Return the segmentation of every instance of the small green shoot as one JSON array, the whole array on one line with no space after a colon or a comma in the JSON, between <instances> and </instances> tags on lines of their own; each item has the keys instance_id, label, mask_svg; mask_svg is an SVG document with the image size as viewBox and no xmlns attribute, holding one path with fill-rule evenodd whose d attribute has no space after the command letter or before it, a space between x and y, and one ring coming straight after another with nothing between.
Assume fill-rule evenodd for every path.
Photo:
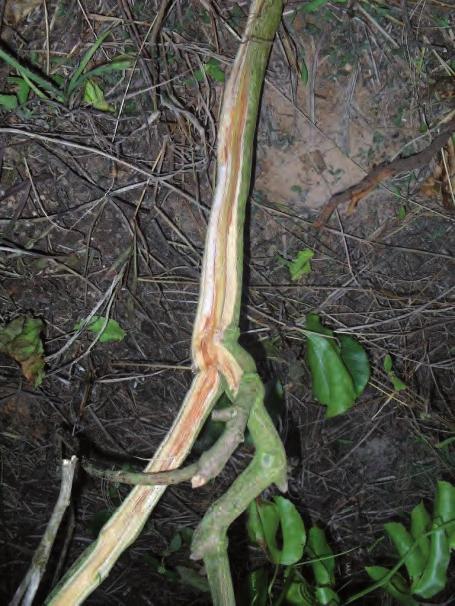
<instances>
[{"instance_id":1,"label":"small green shoot","mask_svg":"<svg viewBox=\"0 0 455 606\"><path fill-rule=\"evenodd\" d=\"M32 90L36 96L45 100L51 98L68 106L74 94L79 89L83 88L83 101L101 111L111 112L115 109L105 100L102 88L94 79L95 77L117 71L123 71L131 67L132 61L130 57L123 55L119 55L106 64L97 66L92 69L87 70L88 64L112 30L108 29L99 35L97 39L84 54L79 64L71 76L66 87L65 80L60 74L55 74L50 78L39 74L39 68L31 69L23 64L5 49L0 48L0 58L17 72L18 76L8 77L8 81L16 86L16 94L0 94L0 106L7 110L12 111L26 103Z\"/></svg>"},{"instance_id":2,"label":"small green shoot","mask_svg":"<svg viewBox=\"0 0 455 606\"><path fill-rule=\"evenodd\" d=\"M285 261L289 271L290 275L292 281L298 281L301 277L310 273L312 269L311 264L311 260L314 256L314 253L311 249L307 248L306 249L300 250L295 258L291 261Z\"/></svg>"},{"instance_id":3,"label":"small green shoot","mask_svg":"<svg viewBox=\"0 0 455 606\"><path fill-rule=\"evenodd\" d=\"M384 369L393 385L395 391L401 391L407 389L407 385L398 377L393 369L393 363L390 354L387 354L384 359Z\"/></svg>"},{"instance_id":4,"label":"small green shoot","mask_svg":"<svg viewBox=\"0 0 455 606\"><path fill-rule=\"evenodd\" d=\"M211 77L214 80L221 83L225 81L225 74L223 70L219 61L211 57L203 66L202 68L195 71L194 74L194 79L197 81L202 81L204 78L204 73Z\"/></svg>"},{"instance_id":5,"label":"small green shoot","mask_svg":"<svg viewBox=\"0 0 455 606\"><path fill-rule=\"evenodd\" d=\"M35 386L39 386L42 382L44 377L44 349L40 335L44 325L42 320L26 316L21 316L16 318L3 327L0 327L0 352L8 355L19 363L24 377Z\"/></svg>"},{"instance_id":6,"label":"small green shoot","mask_svg":"<svg viewBox=\"0 0 455 606\"><path fill-rule=\"evenodd\" d=\"M118 342L123 340L127 333L122 329L117 321L113 319L108 319L105 317L93 316L85 328L97 336L100 335L98 341L102 343ZM79 330L82 325L82 321L78 321L74 326L74 330Z\"/></svg>"},{"instance_id":7,"label":"small green shoot","mask_svg":"<svg viewBox=\"0 0 455 606\"><path fill-rule=\"evenodd\" d=\"M88 104L101 111L112 112L116 109L105 100L104 93L100 86L92 79L88 79L85 83L84 90L83 100Z\"/></svg>"}]
</instances>

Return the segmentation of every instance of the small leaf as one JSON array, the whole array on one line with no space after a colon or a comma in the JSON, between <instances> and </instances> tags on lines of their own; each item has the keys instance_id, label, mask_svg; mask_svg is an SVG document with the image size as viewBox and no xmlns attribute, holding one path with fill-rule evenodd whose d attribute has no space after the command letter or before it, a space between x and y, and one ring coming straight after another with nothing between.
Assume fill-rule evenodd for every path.
<instances>
[{"instance_id":1,"label":"small leaf","mask_svg":"<svg viewBox=\"0 0 455 606\"><path fill-rule=\"evenodd\" d=\"M339 339L341 347L341 356L344 363L348 369L353 381L356 396L359 397L363 392L370 378L370 367L368 357L362 345L355 339L347 335L340 335Z\"/></svg>"},{"instance_id":2,"label":"small leaf","mask_svg":"<svg viewBox=\"0 0 455 606\"><path fill-rule=\"evenodd\" d=\"M396 573L390 580L385 582L382 586L382 588L401 604L405 606L419 606L418 602L410 594L411 590L405 580L400 574ZM368 575L376 582L380 581L389 574L389 569L381 566L372 566L364 568Z\"/></svg>"},{"instance_id":3,"label":"small leaf","mask_svg":"<svg viewBox=\"0 0 455 606\"><path fill-rule=\"evenodd\" d=\"M92 106L101 111L107 111L112 112L116 109L105 100L104 93L100 86L94 81L89 79L85 82L83 100L88 104Z\"/></svg>"},{"instance_id":4,"label":"small leaf","mask_svg":"<svg viewBox=\"0 0 455 606\"><path fill-rule=\"evenodd\" d=\"M44 377L44 350L40 335L43 328L43 322L39 319L26 316L21 316L11 321L8 325L0 328L0 351L10 356L20 364L22 372L26 379L36 386L40 385Z\"/></svg>"},{"instance_id":5,"label":"small leaf","mask_svg":"<svg viewBox=\"0 0 455 606\"><path fill-rule=\"evenodd\" d=\"M314 256L314 252L310 249L306 248L298 252L297 256L290 262L288 262L288 267L290 275L292 281L295 281L299 279L304 275L310 274L312 268L311 265L311 260Z\"/></svg>"},{"instance_id":6,"label":"small leaf","mask_svg":"<svg viewBox=\"0 0 455 606\"><path fill-rule=\"evenodd\" d=\"M321 528L314 526L309 529L308 540L306 550L311 559L316 559L311 564L316 582L317 586L325 586L329 587L335 585L335 579L334 575L335 567L335 559L332 550L328 544L325 533Z\"/></svg>"},{"instance_id":7,"label":"small leaf","mask_svg":"<svg viewBox=\"0 0 455 606\"><path fill-rule=\"evenodd\" d=\"M384 364L383 362L385 372L389 374L392 370L393 366L392 359L390 355L391 354L387 354L384 359Z\"/></svg>"},{"instance_id":8,"label":"small leaf","mask_svg":"<svg viewBox=\"0 0 455 606\"><path fill-rule=\"evenodd\" d=\"M98 36L97 40L91 45L84 55L76 70L74 72L70 80L68 87L68 96L80 85L79 80L80 77L83 73L89 62L97 50L101 45L109 34L111 29L108 29Z\"/></svg>"},{"instance_id":9,"label":"small leaf","mask_svg":"<svg viewBox=\"0 0 455 606\"><path fill-rule=\"evenodd\" d=\"M406 207L402 205L398 208L397 214L398 218L403 221L406 217L407 214Z\"/></svg>"},{"instance_id":10,"label":"small leaf","mask_svg":"<svg viewBox=\"0 0 455 606\"><path fill-rule=\"evenodd\" d=\"M212 58L204 65L204 69L207 74L212 77L215 81L220 82L225 82L225 72L221 69L219 60Z\"/></svg>"},{"instance_id":11,"label":"small leaf","mask_svg":"<svg viewBox=\"0 0 455 606\"><path fill-rule=\"evenodd\" d=\"M317 10L322 6L328 2L328 0L311 0L311 1L305 4L302 8L303 12L311 13L316 11Z\"/></svg>"},{"instance_id":12,"label":"small leaf","mask_svg":"<svg viewBox=\"0 0 455 606\"><path fill-rule=\"evenodd\" d=\"M31 89L28 82L24 78L15 76L7 77L7 81L12 84L15 85L16 89L17 98L19 105L24 105L28 100Z\"/></svg>"},{"instance_id":13,"label":"small leaf","mask_svg":"<svg viewBox=\"0 0 455 606\"><path fill-rule=\"evenodd\" d=\"M16 109L18 105L18 98L13 94L0 94L0 106L4 108L8 111L11 111Z\"/></svg>"},{"instance_id":14,"label":"small leaf","mask_svg":"<svg viewBox=\"0 0 455 606\"><path fill-rule=\"evenodd\" d=\"M395 391L401 391L407 389L407 385L397 376L393 369L392 359L390 355L391 354L387 354L384 359L384 369L393 385Z\"/></svg>"},{"instance_id":15,"label":"small leaf","mask_svg":"<svg viewBox=\"0 0 455 606\"><path fill-rule=\"evenodd\" d=\"M307 85L309 77L309 74L305 59L302 56L300 66L300 77L303 84L305 86Z\"/></svg>"},{"instance_id":16,"label":"small leaf","mask_svg":"<svg viewBox=\"0 0 455 606\"><path fill-rule=\"evenodd\" d=\"M122 341L126 335L126 332L122 329L117 321L113 319L108 319L106 323L106 317L93 316L88 324L85 328L91 332L97 335L101 332L101 336L99 338L99 343L117 342ZM79 330L83 322L77 322L74 327L75 330Z\"/></svg>"}]
</instances>

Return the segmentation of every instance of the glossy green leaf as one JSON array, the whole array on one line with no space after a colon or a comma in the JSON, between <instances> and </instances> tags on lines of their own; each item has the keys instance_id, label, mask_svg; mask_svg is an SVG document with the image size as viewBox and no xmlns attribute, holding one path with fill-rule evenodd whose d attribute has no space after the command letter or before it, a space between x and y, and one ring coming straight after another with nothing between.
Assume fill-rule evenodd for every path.
<instances>
[{"instance_id":1,"label":"glossy green leaf","mask_svg":"<svg viewBox=\"0 0 455 606\"><path fill-rule=\"evenodd\" d=\"M0 328L0 351L10 356L20 364L22 373L26 379L36 386L40 385L44 377L44 350L40 334L43 328L43 322L39 319L26 316L20 316L11 321L10 323Z\"/></svg>"},{"instance_id":2,"label":"glossy green leaf","mask_svg":"<svg viewBox=\"0 0 455 606\"><path fill-rule=\"evenodd\" d=\"M104 93L100 86L93 80L88 79L86 82L84 88L84 93L83 98L84 102L92 106L101 111L113 112L116 109L105 100Z\"/></svg>"},{"instance_id":3,"label":"glossy green leaf","mask_svg":"<svg viewBox=\"0 0 455 606\"><path fill-rule=\"evenodd\" d=\"M328 587L317 587L315 591L315 595L317 603L323 606L336 606L340 604L340 599L337 593L332 589Z\"/></svg>"},{"instance_id":4,"label":"glossy green leaf","mask_svg":"<svg viewBox=\"0 0 455 606\"><path fill-rule=\"evenodd\" d=\"M411 595L409 586L400 574L396 573L391 580L385 582L382 587L385 591L401 604L405 606L419 606L418 602ZM380 566L365 567L365 569L368 575L376 582L380 581L391 572L387 568Z\"/></svg>"},{"instance_id":5,"label":"glossy green leaf","mask_svg":"<svg viewBox=\"0 0 455 606\"><path fill-rule=\"evenodd\" d=\"M295 258L291 261L287 263L290 275L292 281L296 281L304 275L308 275L311 271L311 260L314 256L314 252L310 249L306 248L307 249L300 250Z\"/></svg>"},{"instance_id":6,"label":"glossy green leaf","mask_svg":"<svg viewBox=\"0 0 455 606\"><path fill-rule=\"evenodd\" d=\"M335 568L335 559L332 550L328 544L324 530L316 526L314 526L309 529L306 551L311 559L317 561L312 561L311 565L317 586L325 586L332 587L335 583L335 578L334 574Z\"/></svg>"},{"instance_id":7,"label":"glossy green leaf","mask_svg":"<svg viewBox=\"0 0 455 606\"><path fill-rule=\"evenodd\" d=\"M101 333L99 340L100 343L117 342L122 341L126 335L126 332L122 329L117 321L113 319L108 319L106 324L106 317L93 316L85 328L91 332L97 335ZM82 323L78 322L74 327L75 331L80 328Z\"/></svg>"},{"instance_id":8,"label":"glossy green leaf","mask_svg":"<svg viewBox=\"0 0 455 606\"><path fill-rule=\"evenodd\" d=\"M340 335L339 340L341 348L341 357L350 374L353 381L356 396L359 397L363 392L368 383L370 376L370 367L368 357L365 350L361 344L351 336L345 335Z\"/></svg>"},{"instance_id":9,"label":"glossy green leaf","mask_svg":"<svg viewBox=\"0 0 455 606\"><path fill-rule=\"evenodd\" d=\"M327 406L326 417L330 418L343 413L350 409L355 401L356 395L353 381L349 372L341 357L340 350L332 331L322 326L317 314L307 314L306 329L312 332L305 332L307 339L307 358L312 377L312 391L314 396L318 401Z\"/></svg>"},{"instance_id":10,"label":"glossy green leaf","mask_svg":"<svg viewBox=\"0 0 455 606\"><path fill-rule=\"evenodd\" d=\"M450 549L447 535L444 529L434 525L434 531L430 537L430 551L426 565L422 575L412 586L412 593L417 594L423 598L428 599L434 596L444 588L447 582L447 570L450 559Z\"/></svg>"},{"instance_id":11,"label":"glossy green leaf","mask_svg":"<svg viewBox=\"0 0 455 606\"><path fill-rule=\"evenodd\" d=\"M282 548L278 564L284 565L291 565L298 562L302 557L306 540L305 526L299 512L291 501L281 496L273 497L279 514L282 537Z\"/></svg>"},{"instance_id":12,"label":"glossy green leaf","mask_svg":"<svg viewBox=\"0 0 455 606\"><path fill-rule=\"evenodd\" d=\"M422 501L416 506L415 506L411 512L411 534L414 540L418 540L418 545L425 560L428 558L430 546L430 540L429 536L422 536L430 530L432 523L431 518Z\"/></svg>"},{"instance_id":13,"label":"glossy green leaf","mask_svg":"<svg viewBox=\"0 0 455 606\"><path fill-rule=\"evenodd\" d=\"M391 355L387 354L384 359L384 369L393 385L395 391L401 391L407 389L407 385L398 377L393 369L393 365Z\"/></svg>"},{"instance_id":14,"label":"glossy green leaf","mask_svg":"<svg viewBox=\"0 0 455 606\"><path fill-rule=\"evenodd\" d=\"M267 606L268 602L268 586L269 582L268 577L268 573L265 567L263 567L251 572L248 576L248 584L249 604L252 606Z\"/></svg>"},{"instance_id":15,"label":"glossy green leaf","mask_svg":"<svg viewBox=\"0 0 455 606\"><path fill-rule=\"evenodd\" d=\"M109 34L110 32L110 28L98 36L97 40L91 45L84 55L76 70L74 72L69 82L68 89L68 96L80 85L79 79L83 73L93 56Z\"/></svg>"},{"instance_id":16,"label":"glossy green leaf","mask_svg":"<svg viewBox=\"0 0 455 606\"><path fill-rule=\"evenodd\" d=\"M16 109L18 105L18 98L13 94L0 94L0 106L8 111L12 111Z\"/></svg>"},{"instance_id":17,"label":"glossy green leaf","mask_svg":"<svg viewBox=\"0 0 455 606\"><path fill-rule=\"evenodd\" d=\"M455 486L449 482L445 481L438 481L436 491L434 506L434 512L433 517L435 523L450 523L445 527L445 531L448 537L450 549L455 549Z\"/></svg>"},{"instance_id":18,"label":"glossy green leaf","mask_svg":"<svg viewBox=\"0 0 455 606\"><path fill-rule=\"evenodd\" d=\"M418 545L416 545L414 539L402 523L392 522L384 525L385 531L392 541L401 559L406 555L404 562L409 576L412 581L418 579L422 574L424 570L426 560Z\"/></svg>"}]
</instances>

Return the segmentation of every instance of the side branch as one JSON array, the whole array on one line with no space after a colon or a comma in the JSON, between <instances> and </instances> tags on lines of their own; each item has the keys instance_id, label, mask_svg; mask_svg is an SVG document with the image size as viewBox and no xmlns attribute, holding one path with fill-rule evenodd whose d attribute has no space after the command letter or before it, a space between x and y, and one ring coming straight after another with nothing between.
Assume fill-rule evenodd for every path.
<instances>
[{"instance_id":1,"label":"side branch","mask_svg":"<svg viewBox=\"0 0 455 606\"><path fill-rule=\"evenodd\" d=\"M421 167L430 162L435 155L445 144L455 130L455 119L452 119L444 128L431 144L421 151L408 157L400 158L391 162L384 162L376 167L363 179L358 183L344 191L333 195L323 208L314 224L315 228L321 228L326 224L337 207L341 204L349 202L348 212L353 212L356 208L360 201L381 183L385 180L403 172L407 172Z\"/></svg>"}]
</instances>

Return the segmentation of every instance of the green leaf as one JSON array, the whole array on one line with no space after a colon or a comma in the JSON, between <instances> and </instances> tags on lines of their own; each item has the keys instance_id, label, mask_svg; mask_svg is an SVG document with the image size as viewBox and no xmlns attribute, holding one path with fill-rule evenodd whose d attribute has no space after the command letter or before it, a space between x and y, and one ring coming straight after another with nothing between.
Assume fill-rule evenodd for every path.
<instances>
[{"instance_id":1,"label":"green leaf","mask_svg":"<svg viewBox=\"0 0 455 606\"><path fill-rule=\"evenodd\" d=\"M247 510L248 514L247 528L248 534L251 540L259 545L264 551L268 552L272 559L276 561L278 550L275 537L279 524L279 514L275 504L267 501L263 501L256 499L249 506Z\"/></svg>"},{"instance_id":2,"label":"green leaf","mask_svg":"<svg viewBox=\"0 0 455 606\"><path fill-rule=\"evenodd\" d=\"M90 79L85 82L83 100L88 104L92 106L101 111L107 111L112 112L116 109L105 100L104 93L100 86Z\"/></svg>"},{"instance_id":3,"label":"green leaf","mask_svg":"<svg viewBox=\"0 0 455 606\"><path fill-rule=\"evenodd\" d=\"M407 214L406 207L402 205L398 208L397 214L398 218L403 221L406 217Z\"/></svg>"},{"instance_id":4,"label":"green leaf","mask_svg":"<svg viewBox=\"0 0 455 606\"><path fill-rule=\"evenodd\" d=\"M311 565L317 586L323 586L330 587L335 584L335 578L334 574L335 568L335 559L332 550L328 544L324 530L316 526L314 526L309 529L306 551L310 557L316 561L311 562Z\"/></svg>"},{"instance_id":5,"label":"green leaf","mask_svg":"<svg viewBox=\"0 0 455 606\"><path fill-rule=\"evenodd\" d=\"M100 343L117 342L122 341L126 335L126 332L122 329L117 321L113 319L108 319L106 323L106 317L93 316L88 324L85 328L96 335L99 335L100 331L102 335L98 338ZM79 330L83 322L77 322L74 327L75 330Z\"/></svg>"},{"instance_id":6,"label":"green leaf","mask_svg":"<svg viewBox=\"0 0 455 606\"><path fill-rule=\"evenodd\" d=\"M221 67L219 61L213 58L212 58L204 65L204 69L207 74L212 77L215 81L220 82L225 82L225 74Z\"/></svg>"},{"instance_id":7,"label":"green leaf","mask_svg":"<svg viewBox=\"0 0 455 606\"><path fill-rule=\"evenodd\" d=\"M302 557L306 540L306 533L304 524L300 514L293 503L287 499L281 496L273 497L279 513L282 538L282 548L279 560L279 564L288 566L298 562Z\"/></svg>"},{"instance_id":8,"label":"green leaf","mask_svg":"<svg viewBox=\"0 0 455 606\"><path fill-rule=\"evenodd\" d=\"M268 574L265 566L253 571L248 575L247 584L248 585L249 603L253 606L267 606L268 602Z\"/></svg>"},{"instance_id":9,"label":"green leaf","mask_svg":"<svg viewBox=\"0 0 455 606\"><path fill-rule=\"evenodd\" d=\"M416 506L415 506L411 512L411 534L414 540L418 540L418 544L425 560L428 558L430 546L430 540L428 536L421 536L430 530L432 522L431 523L431 518L422 501Z\"/></svg>"},{"instance_id":10,"label":"green leaf","mask_svg":"<svg viewBox=\"0 0 455 606\"><path fill-rule=\"evenodd\" d=\"M385 591L401 604L405 606L419 606L418 602L411 596L409 586L400 574L396 573L391 579L383 584L382 587ZM390 572L387 568L380 566L365 567L365 569L368 575L376 582L380 582Z\"/></svg>"},{"instance_id":11,"label":"green leaf","mask_svg":"<svg viewBox=\"0 0 455 606\"><path fill-rule=\"evenodd\" d=\"M339 340L341 348L341 357L349 372L353 381L356 396L359 397L363 392L370 378L370 367L368 357L362 345L352 337L345 335L340 335Z\"/></svg>"},{"instance_id":12,"label":"green leaf","mask_svg":"<svg viewBox=\"0 0 455 606\"><path fill-rule=\"evenodd\" d=\"M21 316L16 318L4 327L0 327L0 351L10 356L20 364L22 373L26 378L30 382L37 386L41 384L44 377L44 350L40 335L44 325L41 320L27 316Z\"/></svg>"},{"instance_id":13,"label":"green leaf","mask_svg":"<svg viewBox=\"0 0 455 606\"><path fill-rule=\"evenodd\" d=\"M392 541L400 557L401 558L408 554L404 561L409 577L413 581L419 578L422 574L425 567L426 560L418 545L414 545L414 539L406 529L402 523L392 522L384 525L385 530Z\"/></svg>"},{"instance_id":14,"label":"green leaf","mask_svg":"<svg viewBox=\"0 0 455 606\"><path fill-rule=\"evenodd\" d=\"M79 65L73 74L69 82L67 94L70 95L80 84L79 79L83 73L89 62L95 53L110 33L110 29L105 30L89 48L84 55Z\"/></svg>"},{"instance_id":15,"label":"green leaf","mask_svg":"<svg viewBox=\"0 0 455 606\"><path fill-rule=\"evenodd\" d=\"M13 94L0 94L0 106L4 108L8 111L12 111L16 109L18 105L18 98Z\"/></svg>"},{"instance_id":16,"label":"green leaf","mask_svg":"<svg viewBox=\"0 0 455 606\"><path fill-rule=\"evenodd\" d=\"M351 408L356 398L356 392L353 381L349 372L341 357L340 350L332 331L322 326L317 314L308 314L306 323L307 349L307 358L312 377L312 391L315 398L321 403L327 406L326 417L330 418L343 413Z\"/></svg>"},{"instance_id":17,"label":"green leaf","mask_svg":"<svg viewBox=\"0 0 455 606\"><path fill-rule=\"evenodd\" d=\"M28 82L23 78L15 76L7 77L7 81L12 84L15 85L16 89L17 98L19 105L23 105L27 102L31 89Z\"/></svg>"},{"instance_id":18,"label":"green leaf","mask_svg":"<svg viewBox=\"0 0 455 606\"><path fill-rule=\"evenodd\" d=\"M384 369L393 385L395 391L401 391L407 389L407 385L397 376L393 369L393 365L391 355L387 354L384 359Z\"/></svg>"},{"instance_id":19,"label":"green leaf","mask_svg":"<svg viewBox=\"0 0 455 606\"><path fill-rule=\"evenodd\" d=\"M247 529L250 539L262 547L268 554L274 564L291 565L299 561L302 557L306 538L304 523L298 511L290 501L280 496L274 497L274 502L256 500L251 503L247 510L248 514ZM277 545L277 531L281 525L282 549L280 550Z\"/></svg>"},{"instance_id":20,"label":"green leaf","mask_svg":"<svg viewBox=\"0 0 455 606\"><path fill-rule=\"evenodd\" d=\"M315 591L315 595L317 603L323 606L335 606L340 604L340 599L337 593L332 589L328 587L317 587Z\"/></svg>"},{"instance_id":21,"label":"green leaf","mask_svg":"<svg viewBox=\"0 0 455 606\"><path fill-rule=\"evenodd\" d=\"M287 263L290 275L292 281L296 281L304 275L310 274L312 268L311 265L311 260L314 256L314 252L310 249L306 248L298 252L297 256L290 262Z\"/></svg>"},{"instance_id":22,"label":"green leaf","mask_svg":"<svg viewBox=\"0 0 455 606\"><path fill-rule=\"evenodd\" d=\"M450 559L450 549L447 535L444 528L439 528L437 524L433 524L433 532L430 538L430 549L428 559L422 575L417 581L412 584L412 592L425 599L431 598L444 589L447 582L447 570Z\"/></svg>"},{"instance_id":23,"label":"green leaf","mask_svg":"<svg viewBox=\"0 0 455 606\"><path fill-rule=\"evenodd\" d=\"M287 603L293 606L315 606L314 594L311 588L308 583L304 580L297 581L292 581L288 588L286 592L285 598Z\"/></svg>"},{"instance_id":24,"label":"green leaf","mask_svg":"<svg viewBox=\"0 0 455 606\"><path fill-rule=\"evenodd\" d=\"M86 72L79 77L77 86L81 86L85 80L104 74L111 73L117 71L124 71L132 66L133 62L130 57L122 56L117 57L119 58L114 58L111 62L106 64L100 65Z\"/></svg>"},{"instance_id":25,"label":"green leaf","mask_svg":"<svg viewBox=\"0 0 455 606\"><path fill-rule=\"evenodd\" d=\"M0 47L0 59L4 60L10 67L14 68L17 72L27 83L34 91L39 96L43 98L47 98L42 91L37 88L37 85L50 94L54 96L57 100L61 101L62 99L61 91L51 82L34 71L33 71L24 65L12 55L3 48Z\"/></svg>"},{"instance_id":26,"label":"green leaf","mask_svg":"<svg viewBox=\"0 0 455 606\"><path fill-rule=\"evenodd\" d=\"M455 486L449 482L445 481L438 481L436 491L434 506L434 513L433 517L435 523L446 524L444 523L452 522L445 528L449 541L449 546L451 550L455 549Z\"/></svg>"},{"instance_id":27,"label":"green leaf","mask_svg":"<svg viewBox=\"0 0 455 606\"><path fill-rule=\"evenodd\" d=\"M302 8L303 12L311 13L316 11L322 6L328 2L328 0L311 0L311 1L305 4Z\"/></svg>"}]
</instances>

